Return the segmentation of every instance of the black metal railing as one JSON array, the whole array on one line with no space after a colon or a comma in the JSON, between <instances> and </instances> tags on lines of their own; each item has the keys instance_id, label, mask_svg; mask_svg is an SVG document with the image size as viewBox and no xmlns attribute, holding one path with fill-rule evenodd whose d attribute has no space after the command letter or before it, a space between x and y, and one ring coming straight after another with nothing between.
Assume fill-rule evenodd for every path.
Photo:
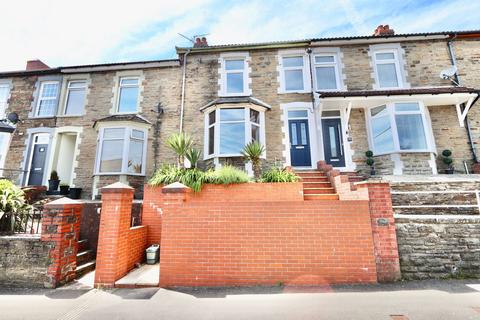
<instances>
[{"instance_id":1,"label":"black metal railing","mask_svg":"<svg viewBox=\"0 0 480 320\"><path fill-rule=\"evenodd\" d=\"M8 212L3 215L0 219L0 233L7 234L41 234L41 223L43 210L43 206L34 206L28 209L15 212Z\"/></svg>"}]
</instances>

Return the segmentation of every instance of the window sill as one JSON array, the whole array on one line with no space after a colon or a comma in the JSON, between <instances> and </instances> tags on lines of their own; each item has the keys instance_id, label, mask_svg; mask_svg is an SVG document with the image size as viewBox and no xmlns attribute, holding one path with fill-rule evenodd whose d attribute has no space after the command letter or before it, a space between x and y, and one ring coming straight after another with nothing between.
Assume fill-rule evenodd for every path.
<instances>
[{"instance_id":1,"label":"window sill","mask_svg":"<svg viewBox=\"0 0 480 320\"><path fill-rule=\"evenodd\" d=\"M219 93L218 96L221 97L239 97L250 96L253 94L250 92L245 92L243 93L234 93L230 94L226 93Z\"/></svg>"},{"instance_id":2,"label":"window sill","mask_svg":"<svg viewBox=\"0 0 480 320\"><path fill-rule=\"evenodd\" d=\"M280 90L279 89L278 94L304 94L311 93L311 91L309 90L294 90L290 91Z\"/></svg>"},{"instance_id":3,"label":"window sill","mask_svg":"<svg viewBox=\"0 0 480 320\"><path fill-rule=\"evenodd\" d=\"M145 177L147 175L144 173L140 174L132 173L120 172L104 173L100 173L96 172L98 173L94 173L94 176L119 176L123 175L130 176L141 176Z\"/></svg>"},{"instance_id":4,"label":"window sill","mask_svg":"<svg viewBox=\"0 0 480 320\"><path fill-rule=\"evenodd\" d=\"M435 153L436 155L436 151L428 150L398 150L394 151L375 154L373 155L374 157L379 156L389 155L393 154L397 154L414 153Z\"/></svg>"},{"instance_id":5,"label":"window sill","mask_svg":"<svg viewBox=\"0 0 480 320\"><path fill-rule=\"evenodd\" d=\"M74 118L83 117L86 115L84 114L73 114L71 115L57 115L57 118Z\"/></svg>"},{"instance_id":6,"label":"window sill","mask_svg":"<svg viewBox=\"0 0 480 320\"><path fill-rule=\"evenodd\" d=\"M54 115L51 115L49 116L37 116L29 117L28 120L46 119L52 119L58 116Z\"/></svg>"}]
</instances>

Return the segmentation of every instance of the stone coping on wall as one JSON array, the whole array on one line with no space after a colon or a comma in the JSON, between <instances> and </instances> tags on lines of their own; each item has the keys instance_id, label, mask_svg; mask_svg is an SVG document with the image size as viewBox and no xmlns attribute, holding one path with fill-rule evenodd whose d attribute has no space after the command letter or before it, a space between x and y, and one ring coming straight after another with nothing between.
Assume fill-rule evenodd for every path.
<instances>
[{"instance_id":1,"label":"stone coping on wall","mask_svg":"<svg viewBox=\"0 0 480 320\"><path fill-rule=\"evenodd\" d=\"M381 179L387 182L394 183L403 183L401 182L410 183L417 183L454 182L480 182L480 174L468 174L470 175L462 174L454 174L450 175L444 174L439 174L437 175L385 175L381 176Z\"/></svg>"},{"instance_id":2,"label":"stone coping on wall","mask_svg":"<svg viewBox=\"0 0 480 320\"><path fill-rule=\"evenodd\" d=\"M0 239L4 239L19 240L25 239L26 240L40 240L41 236L41 234L6 234L4 235L0 234Z\"/></svg>"}]
</instances>

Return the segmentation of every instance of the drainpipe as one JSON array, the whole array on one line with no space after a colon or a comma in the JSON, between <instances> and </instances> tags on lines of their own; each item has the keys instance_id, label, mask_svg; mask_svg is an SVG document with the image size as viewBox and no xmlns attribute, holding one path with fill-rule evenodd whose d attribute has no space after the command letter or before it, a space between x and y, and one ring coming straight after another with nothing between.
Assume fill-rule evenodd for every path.
<instances>
[{"instance_id":1,"label":"drainpipe","mask_svg":"<svg viewBox=\"0 0 480 320\"><path fill-rule=\"evenodd\" d=\"M468 140L473 157L474 163L478 163L478 159L475 145L474 144L469 119L467 114L465 120L465 126L467 133ZM448 50L451 62L454 67L458 70L456 58L454 49L453 45L453 41L458 37L457 33L455 33L454 36L447 41ZM456 71L454 77L455 79L454 83L456 86L460 86L460 79ZM465 110L465 105L464 102L461 106L462 111ZM477 97L473 103L471 107L473 106L478 99L478 94Z\"/></svg>"},{"instance_id":2,"label":"drainpipe","mask_svg":"<svg viewBox=\"0 0 480 320\"><path fill-rule=\"evenodd\" d=\"M187 57L191 50L192 49L188 49L184 55L183 64L182 86L181 99L180 121L179 130L180 135L183 131L183 125L184 111L185 97L186 77L186 76Z\"/></svg>"}]
</instances>

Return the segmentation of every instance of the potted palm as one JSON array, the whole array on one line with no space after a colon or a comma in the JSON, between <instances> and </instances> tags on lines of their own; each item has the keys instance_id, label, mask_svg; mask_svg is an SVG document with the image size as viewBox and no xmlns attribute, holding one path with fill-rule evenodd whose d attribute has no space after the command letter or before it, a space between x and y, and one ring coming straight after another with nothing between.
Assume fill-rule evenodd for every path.
<instances>
[{"instance_id":1,"label":"potted palm","mask_svg":"<svg viewBox=\"0 0 480 320\"><path fill-rule=\"evenodd\" d=\"M370 168L370 175L375 175L376 173L374 166L375 161L373 157L373 152L370 150L369 150L365 153L366 159L366 163Z\"/></svg>"},{"instance_id":2,"label":"potted palm","mask_svg":"<svg viewBox=\"0 0 480 320\"><path fill-rule=\"evenodd\" d=\"M247 162L251 162L253 168L254 176L256 180L260 179L261 175L261 157L265 150L264 146L260 144L260 143L256 141L251 141L253 142L248 143L241 152L244 158Z\"/></svg>"},{"instance_id":3,"label":"potted palm","mask_svg":"<svg viewBox=\"0 0 480 320\"><path fill-rule=\"evenodd\" d=\"M454 172L453 160L451 156L452 156L452 152L449 150L447 149L442 151L442 159L443 163L448 167L445 169L445 173L448 174L453 174Z\"/></svg>"},{"instance_id":4,"label":"potted palm","mask_svg":"<svg viewBox=\"0 0 480 320\"><path fill-rule=\"evenodd\" d=\"M49 186L49 190L48 191L52 192L57 191L58 187L59 187L60 181L57 171L53 170L52 172L51 170L50 178L48 181Z\"/></svg>"}]
</instances>

